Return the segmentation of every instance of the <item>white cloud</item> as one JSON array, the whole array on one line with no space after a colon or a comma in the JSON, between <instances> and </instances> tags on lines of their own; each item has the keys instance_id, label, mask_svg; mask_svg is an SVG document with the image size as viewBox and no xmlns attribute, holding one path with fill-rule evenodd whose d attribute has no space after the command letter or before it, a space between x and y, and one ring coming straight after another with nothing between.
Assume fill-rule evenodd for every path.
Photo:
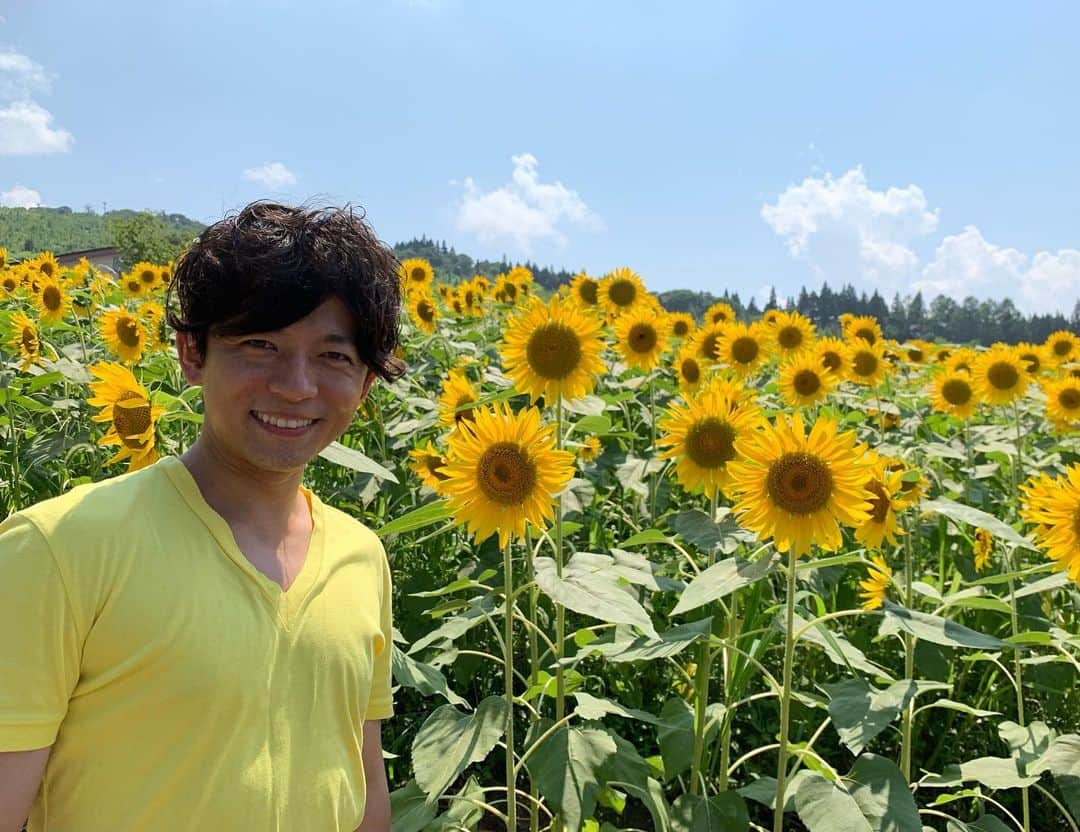
<instances>
[{"instance_id":1,"label":"white cloud","mask_svg":"<svg viewBox=\"0 0 1080 832\"><path fill-rule=\"evenodd\" d=\"M5 99L25 99L35 92L47 93L51 85L51 78L42 67L27 56L13 50L0 50L0 95Z\"/></svg>"},{"instance_id":2,"label":"white cloud","mask_svg":"<svg viewBox=\"0 0 1080 832\"><path fill-rule=\"evenodd\" d=\"M70 131L52 127L52 114L32 101L19 101L0 108L0 155L24 155L63 152L70 150L74 140Z\"/></svg>"},{"instance_id":3,"label":"white cloud","mask_svg":"<svg viewBox=\"0 0 1080 832\"><path fill-rule=\"evenodd\" d=\"M589 230L602 230L603 224L576 192L557 181L553 184L540 183L537 172L538 160L529 153L512 156L513 166L512 181L492 191L482 192L470 176L464 179L464 198L460 207L457 221L459 229L476 234L482 242L493 242L500 239L510 239L521 251L528 251L533 240L548 238L565 244L566 238L560 226L564 223Z\"/></svg>"},{"instance_id":4,"label":"white cloud","mask_svg":"<svg viewBox=\"0 0 1080 832\"><path fill-rule=\"evenodd\" d=\"M35 190L26 187L20 184L16 184L11 190L0 192L0 206L8 207L32 208L41 205L41 194Z\"/></svg>"},{"instance_id":5,"label":"white cloud","mask_svg":"<svg viewBox=\"0 0 1080 832\"><path fill-rule=\"evenodd\" d=\"M260 184L270 190L280 190L296 184L298 180L296 175L280 162L269 162L257 167L245 169L242 173L246 179Z\"/></svg>"},{"instance_id":6,"label":"white cloud","mask_svg":"<svg viewBox=\"0 0 1080 832\"><path fill-rule=\"evenodd\" d=\"M917 266L919 258L911 244L938 228L938 213L930 210L922 190L916 185L879 191L871 189L860 165L835 179L827 172L823 178L807 177L800 185L791 185L771 204L766 203L761 210L762 217L785 242L791 255L806 259L818 274L843 280L865 279L879 283L891 283L910 275Z\"/></svg>"}]
</instances>

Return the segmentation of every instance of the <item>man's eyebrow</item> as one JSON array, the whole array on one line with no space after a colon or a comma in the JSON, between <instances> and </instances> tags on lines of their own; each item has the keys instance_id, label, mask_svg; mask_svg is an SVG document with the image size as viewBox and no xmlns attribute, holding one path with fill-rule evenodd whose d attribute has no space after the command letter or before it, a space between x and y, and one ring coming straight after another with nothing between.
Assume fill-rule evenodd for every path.
<instances>
[{"instance_id":1,"label":"man's eyebrow","mask_svg":"<svg viewBox=\"0 0 1080 832\"><path fill-rule=\"evenodd\" d=\"M322 342L327 343L349 345L355 346L355 342L353 338L346 335L335 333L330 333L322 337Z\"/></svg>"}]
</instances>

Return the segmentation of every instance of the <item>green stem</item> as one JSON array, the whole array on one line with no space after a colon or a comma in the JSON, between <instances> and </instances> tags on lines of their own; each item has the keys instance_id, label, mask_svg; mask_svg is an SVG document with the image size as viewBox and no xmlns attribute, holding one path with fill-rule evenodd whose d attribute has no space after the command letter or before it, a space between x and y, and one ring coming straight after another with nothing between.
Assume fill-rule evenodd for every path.
<instances>
[{"instance_id":1,"label":"green stem","mask_svg":"<svg viewBox=\"0 0 1080 832\"><path fill-rule=\"evenodd\" d=\"M1014 400L1013 405L1014 417L1016 432L1016 461L1013 472L1012 484L1013 486L1013 506L1019 506L1019 484L1022 477L1021 471L1022 467L1022 436L1020 414L1018 404Z\"/></svg>"},{"instance_id":2,"label":"green stem","mask_svg":"<svg viewBox=\"0 0 1080 832\"><path fill-rule=\"evenodd\" d=\"M530 532L526 527L526 549L528 562L529 600L529 608L528 615L530 623L528 636L529 642L530 662L529 688L534 689L539 681L539 647L537 633L539 628L537 621L539 590L535 583L534 555ZM539 822L538 788L534 779L530 776L530 832L538 832ZM539 719L539 712L530 711L530 725L534 732Z\"/></svg>"},{"instance_id":3,"label":"green stem","mask_svg":"<svg viewBox=\"0 0 1080 832\"><path fill-rule=\"evenodd\" d=\"M15 392L14 380L15 375L13 371L5 386L4 408L8 423L8 432L11 438L11 459L12 463L11 500L8 513L14 513L22 508L22 477L20 465L19 433L12 409L11 397Z\"/></svg>"},{"instance_id":4,"label":"green stem","mask_svg":"<svg viewBox=\"0 0 1080 832\"><path fill-rule=\"evenodd\" d=\"M565 607L561 604L555 603L556 619L556 721L561 720L565 714L565 685L564 670L560 660L564 657L565 636ZM556 568L558 577L562 579L563 569L563 537L562 514L562 500L561 495L557 498L555 514L555 530ZM563 446L563 404L561 391L556 400L556 447L561 450Z\"/></svg>"},{"instance_id":5,"label":"green stem","mask_svg":"<svg viewBox=\"0 0 1080 832\"><path fill-rule=\"evenodd\" d=\"M704 738L706 723L706 712L709 695L709 683L711 672L711 665L714 655L710 647L709 641L705 640L700 646L694 686L695 690L695 724L690 787L690 794L695 795L701 793L702 779L701 768L704 746ZM717 502L717 489L714 489L710 502L711 514L710 520L715 522ZM713 564L715 550L710 550L708 561L709 566ZM707 607L702 614L707 614Z\"/></svg>"},{"instance_id":6,"label":"green stem","mask_svg":"<svg viewBox=\"0 0 1080 832\"><path fill-rule=\"evenodd\" d=\"M1017 702L1017 721L1021 728L1026 727L1023 691L1022 665L1020 655L1020 646L1014 648L1014 677ZM1018 603L1015 595L1014 580L1010 577L1008 584L1010 593L1011 619L1011 628L1014 638L1019 632L1019 624ZM1030 832L1030 821L1029 788L1025 785L1021 790L1023 825L1024 832ZM1015 547L1011 555L1010 573L1017 571L1018 566Z\"/></svg>"},{"instance_id":7,"label":"green stem","mask_svg":"<svg viewBox=\"0 0 1080 832\"><path fill-rule=\"evenodd\" d=\"M655 454L656 440L655 415L654 380L654 374L650 369L648 377L649 407L650 441L648 452ZM656 504L658 488L657 474L648 474L648 489L650 513L649 518L651 522L656 514Z\"/></svg>"},{"instance_id":8,"label":"green stem","mask_svg":"<svg viewBox=\"0 0 1080 832\"><path fill-rule=\"evenodd\" d=\"M505 733L506 739L507 829L517 830L516 813L516 785L514 747L513 647L512 643L513 621L513 583L511 553L511 543L507 541L503 553L504 583L504 624L503 667L507 712Z\"/></svg>"},{"instance_id":9,"label":"green stem","mask_svg":"<svg viewBox=\"0 0 1080 832\"><path fill-rule=\"evenodd\" d=\"M902 735L901 768L906 782L911 783L912 742L915 702L915 698L911 697L902 719ZM905 569L905 606L910 610L913 606L913 557L910 530L905 528L904 545ZM904 633L905 665L905 679L912 680L914 673L915 647L915 638L909 633Z\"/></svg>"},{"instance_id":10,"label":"green stem","mask_svg":"<svg viewBox=\"0 0 1080 832\"><path fill-rule=\"evenodd\" d=\"M786 768L787 764L791 690L792 685L794 643L794 609L796 586L796 567L797 559L796 550L794 546L789 549L787 576L785 646L783 669L783 686L781 696L781 718L778 757L776 798L775 802L773 832L783 832L783 820L786 795Z\"/></svg>"}]
</instances>

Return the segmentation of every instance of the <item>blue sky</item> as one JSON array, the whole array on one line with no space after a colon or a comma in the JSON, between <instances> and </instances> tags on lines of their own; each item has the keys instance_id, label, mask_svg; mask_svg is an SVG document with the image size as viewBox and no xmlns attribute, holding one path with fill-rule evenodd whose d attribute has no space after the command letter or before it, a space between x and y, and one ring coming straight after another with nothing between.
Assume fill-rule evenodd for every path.
<instances>
[{"instance_id":1,"label":"blue sky","mask_svg":"<svg viewBox=\"0 0 1080 832\"><path fill-rule=\"evenodd\" d=\"M825 280L869 291L1011 297L1026 311L1070 311L1080 295L1080 117L1076 102L1080 5L1074 2L1004 3L482 3L465 0L307 0L303 2L7 0L0 13L0 204L172 210L208 222L259 197L361 204L381 237L391 242L426 234L476 256L522 258L598 274L628 264L654 289L736 290L745 300L774 286L782 296Z\"/></svg>"}]
</instances>

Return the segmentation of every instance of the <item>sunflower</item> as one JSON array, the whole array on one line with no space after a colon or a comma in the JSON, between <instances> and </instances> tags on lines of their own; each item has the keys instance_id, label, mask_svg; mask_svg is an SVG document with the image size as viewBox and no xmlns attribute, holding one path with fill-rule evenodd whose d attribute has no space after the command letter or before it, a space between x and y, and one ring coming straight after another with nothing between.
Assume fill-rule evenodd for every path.
<instances>
[{"instance_id":1,"label":"sunflower","mask_svg":"<svg viewBox=\"0 0 1080 832\"><path fill-rule=\"evenodd\" d=\"M731 305L725 302L718 302L711 305L706 311L704 315L704 322L713 324L722 323L733 323L736 319L735 311Z\"/></svg>"},{"instance_id":2,"label":"sunflower","mask_svg":"<svg viewBox=\"0 0 1080 832\"><path fill-rule=\"evenodd\" d=\"M99 320L100 332L109 350L127 364L133 364L140 359L146 346L146 333L143 325L137 317L123 309L115 309L104 313Z\"/></svg>"},{"instance_id":3,"label":"sunflower","mask_svg":"<svg viewBox=\"0 0 1080 832\"><path fill-rule=\"evenodd\" d=\"M498 532L500 546L504 547L514 538L523 536L527 523L539 527L554 517L553 504L556 496L566 486L573 474L573 454L554 448L554 425L541 426L539 409L531 407L516 414L505 402L477 411L474 422L462 422L449 438L448 463L439 470L448 477L442 488L457 523L466 525L477 543Z\"/></svg>"},{"instance_id":4,"label":"sunflower","mask_svg":"<svg viewBox=\"0 0 1080 832\"><path fill-rule=\"evenodd\" d=\"M409 291L416 289L429 290L434 282L434 271L431 265L425 258L408 258L400 263L398 273L402 286Z\"/></svg>"},{"instance_id":5,"label":"sunflower","mask_svg":"<svg viewBox=\"0 0 1080 832\"><path fill-rule=\"evenodd\" d=\"M850 350L845 342L835 337L825 337L815 343L813 349L814 354L825 369L830 371L838 382L847 378L850 371L851 361Z\"/></svg>"},{"instance_id":6,"label":"sunflower","mask_svg":"<svg viewBox=\"0 0 1080 832\"><path fill-rule=\"evenodd\" d=\"M34 299L39 312L40 320L45 323L53 323L61 321L71 306L70 297L55 277L43 277L39 283L39 290Z\"/></svg>"},{"instance_id":7,"label":"sunflower","mask_svg":"<svg viewBox=\"0 0 1080 832\"><path fill-rule=\"evenodd\" d=\"M1042 385L1046 396L1046 415L1048 419L1058 424L1072 424L1080 420L1080 379L1069 376L1060 379L1048 381Z\"/></svg>"},{"instance_id":8,"label":"sunflower","mask_svg":"<svg viewBox=\"0 0 1080 832\"><path fill-rule=\"evenodd\" d=\"M871 345L875 344L883 338L881 326L873 316L855 316L848 319L842 329L843 337L847 340L860 339Z\"/></svg>"},{"instance_id":9,"label":"sunflower","mask_svg":"<svg viewBox=\"0 0 1080 832\"><path fill-rule=\"evenodd\" d=\"M977 571L981 571L985 568L989 561L993 546L993 538L990 532L980 527L975 529L973 546L974 564Z\"/></svg>"},{"instance_id":10,"label":"sunflower","mask_svg":"<svg viewBox=\"0 0 1080 832\"><path fill-rule=\"evenodd\" d=\"M1015 354L1021 361L1025 363L1028 374L1033 377L1037 376L1044 367L1051 363L1045 353L1045 349L1042 345L1038 345L1027 342L1018 343L1014 348Z\"/></svg>"},{"instance_id":11,"label":"sunflower","mask_svg":"<svg viewBox=\"0 0 1080 832\"><path fill-rule=\"evenodd\" d=\"M600 303L611 317L615 317L631 310L644 303L647 292L640 276L629 268L621 267L610 272L601 279L599 286Z\"/></svg>"},{"instance_id":12,"label":"sunflower","mask_svg":"<svg viewBox=\"0 0 1080 832\"><path fill-rule=\"evenodd\" d=\"M142 296L146 290L138 275L133 272L121 275L120 282L123 288L125 295L129 298L137 298Z\"/></svg>"},{"instance_id":13,"label":"sunflower","mask_svg":"<svg viewBox=\"0 0 1080 832\"><path fill-rule=\"evenodd\" d=\"M931 407L936 411L952 415L964 420L969 419L975 412L979 399L971 377L965 372L952 370L939 373L934 379L930 392Z\"/></svg>"},{"instance_id":14,"label":"sunflower","mask_svg":"<svg viewBox=\"0 0 1080 832\"><path fill-rule=\"evenodd\" d=\"M20 288L22 283L19 271L13 268L7 268L0 275L0 287L6 295L13 296Z\"/></svg>"},{"instance_id":15,"label":"sunflower","mask_svg":"<svg viewBox=\"0 0 1080 832\"><path fill-rule=\"evenodd\" d=\"M896 472L899 476L899 490L894 497L896 505L900 508L907 508L917 504L929 490L930 484L924 473L916 469L909 469L903 461L892 457L882 455L881 458L889 472Z\"/></svg>"},{"instance_id":16,"label":"sunflower","mask_svg":"<svg viewBox=\"0 0 1080 832\"><path fill-rule=\"evenodd\" d=\"M677 458L676 475L683 487L692 492L703 492L710 497L716 489L724 490L730 479L730 466L738 457L735 447L736 440L754 433L763 420L757 406L741 402L717 388L707 389L683 403L677 402L669 407L658 425L664 434L657 440L657 446L668 448L659 455L663 459Z\"/></svg>"},{"instance_id":17,"label":"sunflower","mask_svg":"<svg viewBox=\"0 0 1080 832\"><path fill-rule=\"evenodd\" d=\"M871 494L866 490L867 468L865 448L857 444L854 432L838 433L836 422L819 417L807 435L801 415L796 412L791 418L778 414L775 425L767 424L765 429L736 440L736 453L746 461L731 463L732 489L736 495L735 511L743 525L762 539L773 538L776 548L783 553L792 548L796 557L808 553L813 543L828 551L835 551L843 543L839 523L856 526L866 521L872 511Z\"/></svg>"},{"instance_id":18,"label":"sunflower","mask_svg":"<svg viewBox=\"0 0 1080 832\"><path fill-rule=\"evenodd\" d=\"M496 280L495 289L495 298L503 303L516 304L521 294L518 284L511 280L505 275L499 275Z\"/></svg>"},{"instance_id":19,"label":"sunflower","mask_svg":"<svg viewBox=\"0 0 1080 832\"><path fill-rule=\"evenodd\" d=\"M816 405L824 401L836 383L836 378L832 373L824 368L815 353L809 352L798 355L785 363L780 369L778 375L779 388L786 403L793 407Z\"/></svg>"},{"instance_id":20,"label":"sunflower","mask_svg":"<svg viewBox=\"0 0 1080 832\"><path fill-rule=\"evenodd\" d=\"M741 377L746 377L760 367L767 357L767 349L764 332L760 324L755 323L748 325L737 322L726 326L721 331L715 347L715 358Z\"/></svg>"},{"instance_id":21,"label":"sunflower","mask_svg":"<svg viewBox=\"0 0 1080 832\"><path fill-rule=\"evenodd\" d=\"M423 447L418 447L409 451L410 467L419 477L423 485L427 486L437 493L441 493L442 486L448 477L439 470L446 464L446 459L438 450L431 441L427 441Z\"/></svg>"},{"instance_id":22,"label":"sunflower","mask_svg":"<svg viewBox=\"0 0 1080 832\"><path fill-rule=\"evenodd\" d=\"M1044 345L1052 362L1056 364L1060 364L1077 359L1080 355L1080 339L1072 332L1065 330L1060 330L1050 335Z\"/></svg>"},{"instance_id":23,"label":"sunflower","mask_svg":"<svg viewBox=\"0 0 1080 832\"><path fill-rule=\"evenodd\" d=\"M155 445L155 424L165 408L151 405L147 391L139 384L130 370L119 364L108 362L92 365L89 370L99 381L90 383L93 396L87 400L90 405L104 409L93 417L93 421L110 425L108 432L98 442L99 446L120 445L120 451L105 463L109 465L129 458L129 470L136 470L154 462L158 457Z\"/></svg>"},{"instance_id":24,"label":"sunflower","mask_svg":"<svg viewBox=\"0 0 1080 832\"><path fill-rule=\"evenodd\" d=\"M584 462L588 462L597 458L601 452L603 448L602 444L599 438L595 436L589 436L578 446L577 453L579 459Z\"/></svg>"},{"instance_id":25,"label":"sunflower","mask_svg":"<svg viewBox=\"0 0 1080 832\"><path fill-rule=\"evenodd\" d=\"M814 325L810 320L797 312L779 312L771 326L771 335L776 354L783 359L789 358L812 346L814 338Z\"/></svg>"},{"instance_id":26,"label":"sunflower","mask_svg":"<svg viewBox=\"0 0 1080 832\"><path fill-rule=\"evenodd\" d=\"M1026 366L1017 356L1011 347L1003 345L995 345L979 356L973 368L973 380L980 399L991 405L1004 405L1022 397L1026 392L1028 381Z\"/></svg>"},{"instance_id":27,"label":"sunflower","mask_svg":"<svg viewBox=\"0 0 1080 832\"><path fill-rule=\"evenodd\" d=\"M848 379L858 384L874 388L880 385L885 378L887 370L884 354L883 344L879 341L873 344L869 344L861 339L855 339L848 343L851 361Z\"/></svg>"},{"instance_id":28,"label":"sunflower","mask_svg":"<svg viewBox=\"0 0 1080 832\"><path fill-rule=\"evenodd\" d=\"M445 426L454 428L461 420L473 420L473 407L480 397L461 368L451 370L443 382L441 394L439 398L439 422Z\"/></svg>"},{"instance_id":29,"label":"sunflower","mask_svg":"<svg viewBox=\"0 0 1080 832\"><path fill-rule=\"evenodd\" d=\"M0 270L7 268L8 264L8 253L6 247L0 246Z\"/></svg>"},{"instance_id":30,"label":"sunflower","mask_svg":"<svg viewBox=\"0 0 1080 832\"><path fill-rule=\"evenodd\" d=\"M161 270L158 265L148 262L143 261L135 264L130 273L125 276L125 282L129 279L137 279L141 286L141 290L140 294L148 294L155 290L161 283Z\"/></svg>"},{"instance_id":31,"label":"sunflower","mask_svg":"<svg viewBox=\"0 0 1080 832\"><path fill-rule=\"evenodd\" d=\"M868 577L858 583L863 590L858 594L861 600L861 607L865 610L873 610L882 608L886 593L892 579L892 571L885 561L883 556L875 553L872 557L872 564L868 569Z\"/></svg>"},{"instance_id":32,"label":"sunflower","mask_svg":"<svg viewBox=\"0 0 1080 832\"><path fill-rule=\"evenodd\" d=\"M670 333L673 338L682 339L686 339L691 336L696 328L696 324L694 318L690 314L681 312L669 313Z\"/></svg>"},{"instance_id":33,"label":"sunflower","mask_svg":"<svg viewBox=\"0 0 1080 832\"><path fill-rule=\"evenodd\" d=\"M167 287L172 283L174 263L170 261L170 262L159 266L159 274L158 285L162 287Z\"/></svg>"},{"instance_id":34,"label":"sunflower","mask_svg":"<svg viewBox=\"0 0 1080 832\"><path fill-rule=\"evenodd\" d=\"M168 347L168 341L165 335L165 329L163 325L165 320L165 312L161 304L154 301L146 301L139 305L136 311L136 315L142 323L147 333L148 342L147 346L152 350L161 350Z\"/></svg>"},{"instance_id":35,"label":"sunflower","mask_svg":"<svg viewBox=\"0 0 1080 832\"><path fill-rule=\"evenodd\" d=\"M952 351L945 349L938 352L935 358L940 358L950 372L958 373L961 372L970 374L974 368L975 362L978 356L974 349L963 347ZM944 359L940 357L944 355Z\"/></svg>"},{"instance_id":36,"label":"sunflower","mask_svg":"<svg viewBox=\"0 0 1080 832\"><path fill-rule=\"evenodd\" d=\"M29 262L30 269L38 274L37 276L55 280L59 278L60 269L59 264L52 252L45 251Z\"/></svg>"},{"instance_id":37,"label":"sunflower","mask_svg":"<svg viewBox=\"0 0 1080 832\"><path fill-rule=\"evenodd\" d=\"M729 325L723 324L705 324L694 333L690 342L697 357L705 361L714 362L719 360L720 343Z\"/></svg>"},{"instance_id":38,"label":"sunflower","mask_svg":"<svg viewBox=\"0 0 1080 832\"><path fill-rule=\"evenodd\" d=\"M8 344L17 350L22 361L21 370L25 371L33 364L39 364L41 360L41 343L39 334L35 324L25 313L20 311L14 313L10 320L12 331Z\"/></svg>"},{"instance_id":39,"label":"sunflower","mask_svg":"<svg viewBox=\"0 0 1080 832\"><path fill-rule=\"evenodd\" d=\"M1063 477L1053 479L1044 474L1022 486L1024 497L1020 514L1025 521L1037 525L1034 534L1037 542L1056 563L1055 569L1067 572L1071 580L1080 583L1080 477L1080 465L1074 464L1067 469Z\"/></svg>"},{"instance_id":40,"label":"sunflower","mask_svg":"<svg viewBox=\"0 0 1080 832\"><path fill-rule=\"evenodd\" d=\"M523 293L529 294L534 279L533 272L526 266L519 265L513 267L507 275L507 279L516 284Z\"/></svg>"},{"instance_id":41,"label":"sunflower","mask_svg":"<svg viewBox=\"0 0 1080 832\"><path fill-rule=\"evenodd\" d=\"M921 365L925 363L929 357L931 345L926 341L919 339L911 339L903 345L902 350L904 355L911 364L917 365Z\"/></svg>"},{"instance_id":42,"label":"sunflower","mask_svg":"<svg viewBox=\"0 0 1080 832\"><path fill-rule=\"evenodd\" d=\"M550 403L560 397L570 400L579 398L591 392L597 376L605 369L601 356L603 342L600 334L601 324L595 317L584 312L572 301L553 296L547 303L534 298L523 312L516 316L508 325L501 348L501 353L506 372L514 381L517 389L528 394L534 401L541 397Z\"/></svg>"},{"instance_id":43,"label":"sunflower","mask_svg":"<svg viewBox=\"0 0 1080 832\"><path fill-rule=\"evenodd\" d=\"M409 313L412 319L419 329L429 334L433 334L436 330L439 313L436 302L431 295L426 292L418 290L411 295L408 304Z\"/></svg>"},{"instance_id":44,"label":"sunflower","mask_svg":"<svg viewBox=\"0 0 1080 832\"><path fill-rule=\"evenodd\" d=\"M865 484L866 490L870 492L871 511L869 518L855 530L855 538L869 548L880 548L884 539L891 545L896 544L896 537L904 533L897 523L896 512L905 505L897 498L901 491L901 472L889 468L888 461L871 452L870 477Z\"/></svg>"},{"instance_id":45,"label":"sunflower","mask_svg":"<svg viewBox=\"0 0 1080 832\"><path fill-rule=\"evenodd\" d=\"M700 388L705 378L705 368L700 357L696 355L692 345L687 345L680 350L675 359L674 366L678 379L680 389L684 394L694 392Z\"/></svg>"},{"instance_id":46,"label":"sunflower","mask_svg":"<svg viewBox=\"0 0 1080 832\"><path fill-rule=\"evenodd\" d=\"M649 371L658 365L665 346L669 331L666 316L653 310L644 307L628 312L619 317L615 324L616 348L625 363L630 367Z\"/></svg>"}]
</instances>

